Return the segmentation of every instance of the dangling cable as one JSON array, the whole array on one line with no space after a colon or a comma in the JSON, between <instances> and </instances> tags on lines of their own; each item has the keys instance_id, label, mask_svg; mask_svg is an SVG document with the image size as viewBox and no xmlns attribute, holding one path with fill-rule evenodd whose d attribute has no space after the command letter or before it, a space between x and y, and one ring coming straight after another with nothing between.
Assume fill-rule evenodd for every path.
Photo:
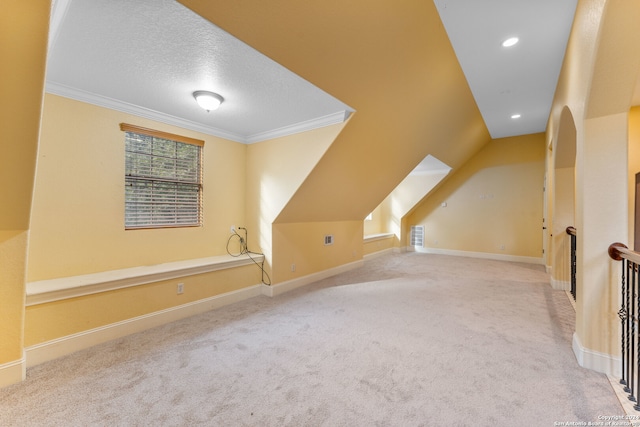
<instances>
[{"instance_id":1,"label":"dangling cable","mask_svg":"<svg viewBox=\"0 0 640 427\"><path fill-rule=\"evenodd\" d=\"M269 276L264 267L264 253L253 252L248 250L248 233L246 228L242 227L237 228L243 230L245 235L243 238L236 230L229 236L227 243L226 248L228 254L234 257L238 257L242 255L247 255L260 269L262 273L261 279L263 284L271 286L271 280ZM238 239L240 248L240 252L236 254L231 253L229 246L231 242L234 237ZM263 257L262 263L258 263L250 254L259 255Z\"/></svg>"}]
</instances>

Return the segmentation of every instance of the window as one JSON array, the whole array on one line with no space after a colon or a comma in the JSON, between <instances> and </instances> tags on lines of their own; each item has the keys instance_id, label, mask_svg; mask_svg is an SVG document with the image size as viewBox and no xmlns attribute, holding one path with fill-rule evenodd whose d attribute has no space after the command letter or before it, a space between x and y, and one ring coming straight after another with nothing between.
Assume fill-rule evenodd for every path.
<instances>
[{"instance_id":1,"label":"window","mask_svg":"<svg viewBox=\"0 0 640 427\"><path fill-rule=\"evenodd\" d=\"M201 170L201 154L203 141L143 128L122 123L120 127L125 133L125 229L198 226L202 226L201 199L202 195Z\"/></svg>"}]
</instances>

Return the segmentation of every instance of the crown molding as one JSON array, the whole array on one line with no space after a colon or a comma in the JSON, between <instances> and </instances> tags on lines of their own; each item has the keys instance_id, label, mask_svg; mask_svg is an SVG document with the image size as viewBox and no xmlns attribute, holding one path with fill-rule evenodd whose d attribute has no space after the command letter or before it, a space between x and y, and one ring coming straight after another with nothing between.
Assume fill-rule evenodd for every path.
<instances>
[{"instance_id":1,"label":"crown molding","mask_svg":"<svg viewBox=\"0 0 640 427\"><path fill-rule=\"evenodd\" d=\"M350 111L344 110L332 114L313 119L276 129L255 134L248 137L247 136L246 143L250 144L303 132L335 124L341 123L347 120L351 113Z\"/></svg>"},{"instance_id":2,"label":"crown molding","mask_svg":"<svg viewBox=\"0 0 640 427\"><path fill-rule=\"evenodd\" d=\"M346 110L276 129L255 134L248 137L191 121L100 95L84 91L54 82L47 81L45 91L49 93L87 103L168 124L241 143L250 144L307 131L322 127L344 122L352 112Z\"/></svg>"},{"instance_id":3,"label":"crown molding","mask_svg":"<svg viewBox=\"0 0 640 427\"><path fill-rule=\"evenodd\" d=\"M50 82L46 82L46 92L56 95L103 107L172 125L242 143L246 143L246 139L244 136L229 132L210 126L203 125L198 123L128 103L70 87L61 84Z\"/></svg>"}]
</instances>

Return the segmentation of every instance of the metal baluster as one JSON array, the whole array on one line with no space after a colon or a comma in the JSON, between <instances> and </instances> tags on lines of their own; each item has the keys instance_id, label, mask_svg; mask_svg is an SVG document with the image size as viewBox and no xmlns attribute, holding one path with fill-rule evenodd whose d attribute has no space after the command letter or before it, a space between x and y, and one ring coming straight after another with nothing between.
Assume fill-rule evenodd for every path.
<instances>
[{"instance_id":1,"label":"metal baluster","mask_svg":"<svg viewBox=\"0 0 640 427\"><path fill-rule=\"evenodd\" d=\"M635 339L637 334L636 321L637 308L635 307L636 283L636 276L634 273L634 263L628 261L627 266L627 277L631 279L629 285L629 308L628 319L630 331L630 340L628 364L629 368L628 386L630 395L629 395L628 399L635 402L636 398L633 393L634 391L635 369L634 362L636 357L635 352Z\"/></svg>"},{"instance_id":2,"label":"metal baluster","mask_svg":"<svg viewBox=\"0 0 640 427\"><path fill-rule=\"evenodd\" d=\"M634 278L633 282L638 284L638 288L634 287L636 291L635 298L636 303L635 305L636 309L633 316L632 316L636 333L640 332L640 326L638 323L639 319L640 301L640 275L638 264L632 263L632 273ZM640 374L640 335L637 338L637 347L636 375ZM636 396L640 396L640 378L635 378L636 386ZM635 406L634 404L634 409L640 410L640 404L637 402Z\"/></svg>"},{"instance_id":3,"label":"metal baluster","mask_svg":"<svg viewBox=\"0 0 640 427\"><path fill-rule=\"evenodd\" d=\"M575 302L576 299L576 253L577 239L576 235L572 234L570 235L571 243L571 293Z\"/></svg>"},{"instance_id":4,"label":"metal baluster","mask_svg":"<svg viewBox=\"0 0 640 427\"><path fill-rule=\"evenodd\" d=\"M628 346L628 339L627 316L628 310L625 269L627 260L623 260L621 279L622 284L621 307L618 313L621 323L621 340L622 358L621 356L622 366L620 384L625 385L624 389L628 392L627 388L628 382L627 380L628 376L628 364L625 355L629 354L625 346L625 340Z\"/></svg>"}]
</instances>

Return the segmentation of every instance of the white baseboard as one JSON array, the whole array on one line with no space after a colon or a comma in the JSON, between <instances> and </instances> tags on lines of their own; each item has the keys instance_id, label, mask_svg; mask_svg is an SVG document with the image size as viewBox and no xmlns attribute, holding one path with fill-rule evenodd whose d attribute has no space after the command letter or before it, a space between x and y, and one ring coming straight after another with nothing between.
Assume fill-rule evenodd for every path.
<instances>
[{"instance_id":1,"label":"white baseboard","mask_svg":"<svg viewBox=\"0 0 640 427\"><path fill-rule=\"evenodd\" d=\"M0 388L19 383L25 380L26 376L26 367L25 358L23 358L18 360L3 364L0 365Z\"/></svg>"},{"instance_id":2,"label":"white baseboard","mask_svg":"<svg viewBox=\"0 0 640 427\"><path fill-rule=\"evenodd\" d=\"M541 257L536 257L520 256L494 253L476 252L455 250L431 248L415 247L413 250L417 252L423 253L447 255L456 256L488 259L513 262L519 262L523 263L544 265L544 259Z\"/></svg>"},{"instance_id":3,"label":"white baseboard","mask_svg":"<svg viewBox=\"0 0 640 427\"><path fill-rule=\"evenodd\" d=\"M546 265L545 264L545 269L548 274L551 274L552 272L552 266Z\"/></svg>"},{"instance_id":4,"label":"white baseboard","mask_svg":"<svg viewBox=\"0 0 640 427\"><path fill-rule=\"evenodd\" d=\"M552 276L550 279L550 283L553 289L559 290L563 290L567 291L571 290L571 282L563 281L555 279Z\"/></svg>"},{"instance_id":5,"label":"white baseboard","mask_svg":"<svg viewBox=\"0 0 640 427\"><path fill-rule=\"evenodd\" d=\"M572 346L573 350L579 365L585 368L590 369L617 378L621 378L621 358L585 348L581 343L576 333L574 332Z\"/></svg>"},{"instance_id":6,"label":"white baseboard","mask_svg":"<svg viewBox=\"0 0 640 427\"><path fill-rule=\"evenodd\" d=\"M26 366L30 367L51 360L115 339L208 311L253 297L262 295L262 285L256 285L200 300L133 318L74 334L25 348L26 358Z\"/></svg>"},{"instance_id":7,"label":"white baseboard","mask_svg":"<svg viewBox=\"0 0 640 427\"><path fill-rule=\"evenodd\" d=\"M354 262L346 264L326 270L315 273L270 286L262 286L263 294L267 296L273 297L295 289L338 274L352 270L363 266L364 260L359 260Z\"/></svg>"}]
</instances>

